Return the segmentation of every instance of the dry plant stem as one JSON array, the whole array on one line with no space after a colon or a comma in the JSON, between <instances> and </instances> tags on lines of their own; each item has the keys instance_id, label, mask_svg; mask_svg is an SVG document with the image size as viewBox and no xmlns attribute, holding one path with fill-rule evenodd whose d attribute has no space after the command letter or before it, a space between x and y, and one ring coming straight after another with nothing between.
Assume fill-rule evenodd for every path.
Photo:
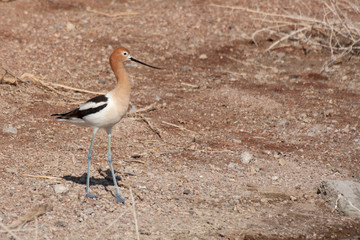
<instances>
[{"instance_id":1,"label":"dry plant stem","mask_svg":"<svg viewBox=\"0 0 360 240\"><path fill-rule=\"evenodd\" d=\"M105 93L100 92L96 92L82 89L70 87L65 85L54 83L44 81L39 79L39 78L32 74L28 73L24 73L19 79L30 78L33 83L38 83L43 86L48 88L58 93L59 93L58 91L53 88L53 87L57 87L77 92L90 93L88 94L100 95ZM22 81L23 83L23 80Z\"/></svg>"},{"instance_id":2,"label":"dry plant stem","mask_svg":"<svg viewBox=\"0 0 360 240\"><path fill-rule=\"evenodd\" d=\"M277 14L265 12L260 11L242 7L236 6L223 5L213 4L208 5L210 6L222 8L227 8L235 10L239 10L246 11L252 13L268 16L275 17L290 19L300 21L304 21L322 24L322 22L316 19L304 17L297 16L299 17L289 15Z\"/></svg>"},{"instance_id":3,"label":"dry plant stem","mask_svg":"<svg viewBox=\"0 0 360 240\"><path fill-rule=\"evenodd\" d=\"M38 178L51 179L58 180L62 180L62 178L49 176L35 175L25 174L23 174L19 176L22 176L27 177Z\"/></svg>"},{"instance_id":4,"label":"dry plant stem","mask_svg":"<svg viewBox=\"0 0 360 240\"><path fill-rule=\"evenodd\" d=\"M132 188L131 187L129 188L131 197L132 205L132 212L133 214L135 227L136 237L137 240L140 240L140 236L139 231L138 222L136 213L135 202L134 197L132 192Z\"/></svg>"},{"instance_id":5,"label":"dry plant stem","mask_svg":"<svg viewBox=\"0 0 360 240\"><path fill-rule=\"evenodd\" d=\"M125 162L132 163L136 163L145 164L145 162L140 160L135 160L137 159L133 160L124 160Z\"/></svg>"},{"instance_id":6,"label":"dry plant stem","mask_svg":"<svg viewBox=\"0 0 360 240\"><path fill-rule=\"evenodd\" d=\"M266 52L270 51L273 47L277 45L283 41L289 39L290 37L295 35L306 30L309 30L309 27L305 27L303 28L302 28L296 31L294 31L278 40L272 44L269 48L266 49Z\"/></svg>"},{"instance_id":7,"label":"dry plant stem","mask_svg":"<svg viewBox=\"0 0 360 240\"><path fill-rule=\"evenodd\" d=\"M103 235L104 232L115 224L119 219L123 217L123 216L126 212L127 211L122 211L122 213L112 222L102 231L100 231L97 235L95 239L105 239L105 237Z\"/></svg>"},{"instance_id":8,"label":"dry plant stem","mask_svg":"<svg viewBox=\"0 0 360 240\"><path fill-rule=\"evenodd\" d=\"M137 15L140 13L134 12L123 12L112 14L111 14L104 12L92 9L89 6L88 8L87 6L86 11L94 13L108 17L114 18L128 16L132 16Z\"/></svg>"},{"instance_id":9,"label":"dry plant stem","mask_svg":"<svg viewBox=\"0 0 360 240\"><path fill-rule=\"evenodd\" d=\"M342 2L330 0L323 0L325 13L322 20L319 20L315 18L299 16L294 16L289 13L283 14L270 13L238 6L234 6L214 4L210 4L209 6L244 11L262 16L263 18L252 18L264 22L268 22L276 25L258 30L252 34L252 39L256 45L255 37L258 33L266 31L272 31L272 29L280 29L274 33L281 38L271 45L266 51L274 50L276 46L292 37L298 36L295 40L300 41L306 44L328 48L331 54L331 58L325 62L320 72L324 71L326 67L330 66L339 59L356 51L356 52L360 50L360 30L358 25L346 15L347 11L353 10L357 15L360 15L359 8L355 6L349 1ZM312 32L316 32L322 36L326 42L326 45L315 39ZM285 35L279 31L287 27L293 27L295 30ZM270 20L264 19L265 16L275 18ZM302 28L296 30L297 26L302 26ZM304 33L306 34L298 35L300 33ZM308 36L305 35L309 32Z\"/></svg>"},{"instance_id":10,"label":"dry plant stem","mask_svg":"<svg viewBox=\"0 0 360 240\"><path fill-rule=\"evenodd\" d=\"M274 29L278 29L282 27L291 26L294 24L292 23L286 23L286 24L274 26L269 27L260 29L256 31L252 34L251 38L255 45L258 46L258 45L255 39L255 36L261 32L268 31Z\"/></svg>"},{"instance_id":11,"label":"dry plant stem","mask_svg":"<svg viewBox=\"0 0 360 240\"><path fill-rule=\"evenodd\" d=\"M35 240L38 240L38 218L35 218L35 227L36 225L35 234Z\"/></svg>"},{"instance_id":12,"label":"dry plant stem","mask_svg":"<svg viewBox=\"0 0 360 240\"><path fill-rule=\"evenodd\" d=\"M164 124L178 128L184 131L192 132L193 134L193 131L187 129L181 126L176 125L171 123L165 122L167 121L162 121L163 125Z\"/></svg>"},{"instance_id":13,"label":"dry plant stem","mask_svg":"<svg viewBox=\"0 0 360 240\"><path fill-rule=\"evenodd\" d=\"M144 116L140 114L136 114L136 117L133 117L133 119L138 120L140 120L146 123L146 124L149 128L152 131L160 138L162 138L159 130L153 127L153 126L149 120L149 119L144 117Z\"/></svg>"},{"instance_id":14,"label":"dry plant stem","mask_svg":"<svg viewBox=\"0 0 360 240\"><path fill-rule=\"evenodd\" d=\"M22 80L16 76L7 69L2 66L2 68L5 72L5 74L3 75L1 80L3 80L3 78L7 75L9 75L13 77L20 82L22 82Z\"/></svg>"},{"instance_id":15,"label":"dry plant stem","mask_svg":"<svg viewBox=\"0 0 360 240\"><path fill-rule=\"evenodd\" d=\"M158 108L158 104L159 103L155 102L151 104L139 109L134 112L127 114L127 117L131 117L135 118L137 117L139 113L143 113L153 111L157 109Z\"/></svg>"},{"instance_id":16,"label":"dry plant stem","mask_svg":"<svg viewBox=\"0 0 360 240\"><path fill-rule=\"evenodd\" d=\"M354 42L351 46L345 49L344 50L342 53L336 56L334 56L323 65L321 70L320 73L322 73L326 68L327 67L331 66L333 63L339 59L340 59L348 54L353 50L353 46L359 43L360 41L360 39L358 39L358 40Z\"/></svg>"},{"instance_id":17,"label":"dry plant stem","mask_svg":"<svg viewBox=\"0 0 360 240\"><path fill-rule=\"evenodd\" d=\"M0 222L0 227L2 228L8 233L15 239L20 239L14 232L5 225L4 224Z\"/></svg>"}]
</instances>

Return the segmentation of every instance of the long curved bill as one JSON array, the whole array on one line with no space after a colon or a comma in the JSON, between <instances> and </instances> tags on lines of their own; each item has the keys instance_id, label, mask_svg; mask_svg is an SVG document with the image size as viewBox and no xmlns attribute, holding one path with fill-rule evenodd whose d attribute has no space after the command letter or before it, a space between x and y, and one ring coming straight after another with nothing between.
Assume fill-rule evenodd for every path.
<instances>
[{"instance_id":1,"label":"long curved bill","mask_svg":"<svg viewBox=\"0 0 360 240\"><path fill-rule=\"evenodd\" d=\"M129 60L136 62L151 68L157 69L161 69L162 68L155 67L147 64L135 59L132 57L130 57Z\"/></svg>"}]
</instances>

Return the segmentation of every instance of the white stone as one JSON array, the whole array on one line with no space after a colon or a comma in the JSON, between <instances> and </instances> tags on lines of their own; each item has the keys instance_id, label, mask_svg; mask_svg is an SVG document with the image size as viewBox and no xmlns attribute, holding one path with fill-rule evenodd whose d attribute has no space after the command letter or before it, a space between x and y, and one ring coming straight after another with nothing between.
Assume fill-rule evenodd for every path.
<instances>
[{"instance_id":1,"label":"white stone","mask_svg":"<svg viewBox=\"0 0 360 240\"><path fill-rule=\"evenodd\" d=\"M245 151L241 153L241 162L244 164L249 164L253 158L252 154L247 151Z\"/></svg>"},{"instance_id":2,"label":"white stone","mask_svg":"<svg viewBox=\"0 0 360 240\"><path fill-rule=\"evenodd\" d=\"M57 194L62 194L68 192L68 188L61 184L58 184L54 185L54 192Z\"/></svg>"}]
</instances>

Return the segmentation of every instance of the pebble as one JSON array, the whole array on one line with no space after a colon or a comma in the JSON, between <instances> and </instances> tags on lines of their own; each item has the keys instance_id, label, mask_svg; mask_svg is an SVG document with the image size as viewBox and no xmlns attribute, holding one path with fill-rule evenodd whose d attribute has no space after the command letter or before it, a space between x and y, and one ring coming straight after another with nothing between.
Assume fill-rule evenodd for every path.
<instances>
[{"instance_id":1,"label":"pebble","mask_svg":"<svg viewBox=\"0 0 360 240\"><path fill-rule=\"evenodd\" d=\"M100 84L105 84L105 82L104 78L99 77L98 82Z\"/></svg>"},{"instance_id":2,"label":"pebble","mask_svg":"<svg viewBox=\"0 0 360 240\"><path fill-rule=\"evenodd\" d=\"M68 192L68 188L61 184L58 184L54 185L54 191L56 194L60 194Z\"/></svg>"},{"instance_id":3,"label":"pebble","mask_svg":"<svg viewBox=\"0 0 360 240\"><path fill-rule=\"evenodd\" d=\"M283 166L287 163L286 162L284 158L280 158L279 161L279 165Z\"/></svg>"},{"instance_id":4,"label":"pebble","mask_svg":"<svg viewBox=\"0 0 360 240\"><path fill-rule=\"evenodd\" d=\"M204 60L208 58L206 54L201 54L199 57L199 59Z\"/></svg>"},{"instance_id":5,"label":"pebble","mask_svg":"<svg viewBox=\"0 0 360 240\"><path fill-rule=\"evenodd\" d=\"M273 176L270 178L274 181L276 181L280 178L277 176Z\"/></svg>"},{"instance_id":6,"label":"pebble","mask_svg":"<svg viewBox=\"0 0 360 240\"><path fill-rule=\"evenodd\" d=\"M192 192L188 189L187 189L183 191L183 194L188 195Z\"/></svg>"},{"instance_id":7,"label":"pebble","mask_svg":"<svg viewBox=\"0 0 360 240\"><path fill-rule=\"evenodd\" d=\"M180 68L181 71L191 71L192 69L190 66L186 65L182 66Z\"/></svg>"},{"instance_id":8,"label":"pebble","mask_svg":"<svg viewBox=\"0 0 360 240\"><path fill-rule=\"evenodd\" d=\"M94 213L94 209L92 208L90 208L86 210L85 209L84 214L88 215L92 215L90 214Z\"/></svg>"},{"instance_id":9,"label":"pebble","mask_svg":"<svg viewBox=\"0 0 360 240\"><path fill-rule=\"evenodd\" d=\"M17 134L17 129L14 127L10 125L9 127L5 128L3 128L3 132L6 133Z\"/></svg>"},{"instance_id":10,"label":"pebble","mask_svg":"<svg viewBox=\"0 0 360 240\"><path fill-rule=\"evenodd\" d=\"M290 196L290 200L293 201L297 201L297 198L293 196Z\"/></svg>"},{"instance_id":11,"label":"pebble","mask_svg":"<svg viewBox=\"0 0 360 240\"><path fill-rule=\"evenodd\" d=\"M68 22L66 26L67 30L70 31L74 30L75 28L74 24L73 24L70 22Z\"/></svg>"},{"instance_id":12,"label":"pebble","mask_svg":"<svg viewBox=\"0 0 360 240\"><path fill-rule=\"evenodd\" d=\"M63 228L67 226L67 223L63 221L56 221L54 225L57 227L63 227Z\"/></svg>"},{"instance_id":13,"label":"pebble","mask_svg":"<svg viewBox=\"0 0 360 240\"><path fill-rule=\"evenodd\" d=\"M231 161L228 165L228 168L233 169L237 169L238 168L238 164L235 163Z\"/></svg>"},{"instance_id":14,"label":"pebble","mask_svg":"<svg viewBox=\"0 0 360 240\"><path fill-rule=\"evenodd\" d=\"M244 164L249 164L253 158L252 154L247 151L245 151L241 153L241 162Z\"/></svg>"}]
</instances>

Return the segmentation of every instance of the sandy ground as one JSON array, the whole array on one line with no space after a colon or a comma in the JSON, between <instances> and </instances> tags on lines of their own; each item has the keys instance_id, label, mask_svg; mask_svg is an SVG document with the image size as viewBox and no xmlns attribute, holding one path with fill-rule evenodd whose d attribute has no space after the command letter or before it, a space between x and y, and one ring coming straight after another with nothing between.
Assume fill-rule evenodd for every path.
<instances>
[{"instance_id":1,"label":"sandy ground","mask_svg":"<svg viewBox=\"0 0 360 240\"><path fill-rule=\"evenodd\" d=\"M266 34L259 34L256 45L247 37L267 24L252 20L254 15L241 11L216 7L210 4L216 3L275 11L318 13L323 9L317 1L306 1L256 1L102 1L16 0L7 2L0 1L0 72L3 76L7 70L18 77L28 72L18 84L0 83L0 205L1 239L360 239L360 220L339 215L317 195L317 187L326 179L360 180L360 138L359 134L360 98L360 83L359 56L354 56L348 61L341 61L319 75L320 70L330 53L325 49L297 45L264 52L274 41ZM113 128L112 147L116 175L122 178L121 193L127 200L125 204L115 204L114 187L108 176L107 139L104 130L98 133L94 148L91 181L91 189L99 199L85 199L86 157L92 130L57 122L49 115L71 109L95 95L52 86L45 83L55 83L96 92L106 92L114 86L115 81L108 62L109 54L120 45L129 48L133 57L164 69L156 70L127 62L126 68L132 80L131 110L148 109L137 114L130 114ZM66 188L63 194L54 192L54 186L59 184ZM44 82L35 81L31 75Z\"/></svg>"}]
</instances>

